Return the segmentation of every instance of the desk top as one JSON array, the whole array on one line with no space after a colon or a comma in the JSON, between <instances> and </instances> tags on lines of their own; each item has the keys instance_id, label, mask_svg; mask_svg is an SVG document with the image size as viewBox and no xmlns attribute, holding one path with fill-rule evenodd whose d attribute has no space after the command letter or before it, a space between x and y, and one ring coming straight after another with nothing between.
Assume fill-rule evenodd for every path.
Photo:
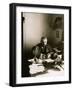
<instances>
[{"instance_id":1,"label":"desk top","mask_svg":"<svg viewBox=\"0 0 73 90\"><path fill-rule=\"evenodd\" d=\"M29 65L30 73L31 75L39 73L43 73L45 70L45 68L42 62L45 61L43 62L52 63L55 61L51 59L43 59L45 60L38 59L38 63L35 62L34 59L31 59L27 61L32 62L32 63L33 64ZM62 69L60 66L56 65L58 67ZM50 68L49 70L51 70Z\"/></svg>"}]
</instances>

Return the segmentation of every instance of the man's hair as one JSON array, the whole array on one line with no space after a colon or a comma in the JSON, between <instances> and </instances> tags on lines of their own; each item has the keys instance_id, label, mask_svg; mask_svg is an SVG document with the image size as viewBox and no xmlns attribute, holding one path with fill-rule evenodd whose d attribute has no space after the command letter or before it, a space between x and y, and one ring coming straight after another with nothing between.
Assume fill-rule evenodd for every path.
<instances>
[{"instance_id":1,"label":"man's hair","mask_svg":"<svg viewBox=\"0 0 73 90\"><path fill-rule=\"evenodd\" d=\"M41 39L41 43L43 43L43 40L48 38L46 37L42 37Z\"/></svg>"}]
</instances>

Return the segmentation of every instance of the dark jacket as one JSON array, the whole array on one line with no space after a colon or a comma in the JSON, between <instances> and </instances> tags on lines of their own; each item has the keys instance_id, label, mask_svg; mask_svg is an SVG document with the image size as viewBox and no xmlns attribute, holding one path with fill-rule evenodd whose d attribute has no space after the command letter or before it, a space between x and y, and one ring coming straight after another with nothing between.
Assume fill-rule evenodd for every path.
<instances>
[{"instance_id":1,"label":"dark jacket","mask_svg":"<svg viewBox=\"0 0 73 90\"><path fill-rule=\"evenodd\" d=\"M41 54L47 55L47 54L51 52L51 48L48 44L46 45L45 45L41 43L38 44L32 48L32 52L35 57L39 58Z\"/></svg>"}]
</instances>

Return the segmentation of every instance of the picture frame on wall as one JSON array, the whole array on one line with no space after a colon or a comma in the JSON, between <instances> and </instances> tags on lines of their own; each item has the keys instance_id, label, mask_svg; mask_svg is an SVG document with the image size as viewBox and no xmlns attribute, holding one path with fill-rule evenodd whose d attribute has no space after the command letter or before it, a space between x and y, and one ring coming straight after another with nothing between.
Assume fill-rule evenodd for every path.
<instances>
[{"instance_id":1,"label":"picture frame on wall","mask_svg":"<svg viewBox=\"0 0 73 90\"><path fill-rule=\"evenodd\" d=\"M63 6L49 5L31 4L12 3L9 7L10 7L10 64L9 62L10 67L9 74L10 72L9 81L9 85L14 87L19 86L27 86L40 85L59 84L71 83L71 7L69 6Z\"/></svg>"}]
</instances>

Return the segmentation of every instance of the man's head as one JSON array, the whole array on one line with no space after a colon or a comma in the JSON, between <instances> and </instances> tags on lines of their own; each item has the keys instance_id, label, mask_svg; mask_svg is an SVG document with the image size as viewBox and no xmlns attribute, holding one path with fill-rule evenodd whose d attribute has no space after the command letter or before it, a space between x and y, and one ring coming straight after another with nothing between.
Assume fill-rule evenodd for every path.
<instances>
[{"instance_id":1,"label":"man's head","mask_svg":"<svg viewBox=\"0 0 73 90\"><path fill-rule=\"evenodd\" d=\"M42 44L47 45L48 39L47 41L47 37L42 37L41 39L41 43L44 43Z\"/></svg>"}]
</instances>

